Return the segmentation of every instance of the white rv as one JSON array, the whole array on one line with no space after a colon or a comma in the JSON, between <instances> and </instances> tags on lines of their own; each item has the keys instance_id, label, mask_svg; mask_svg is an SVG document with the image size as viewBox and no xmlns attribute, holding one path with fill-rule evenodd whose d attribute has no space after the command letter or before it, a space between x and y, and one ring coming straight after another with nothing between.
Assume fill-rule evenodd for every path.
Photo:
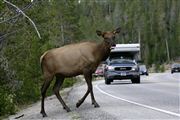
<instances>
[{"instance_id":1,"label":"white rv","mask_svg":"<svg viewBox=\"0 0 180 120\"><path fill-rule=\"evenodd\" d=\"M132 59L138 61L140 60L140 44L116 44L116 46L114 47L112 47L110 57L110 58L114 59L112 58L123 58Z\"/></svg>"}]
</instances>

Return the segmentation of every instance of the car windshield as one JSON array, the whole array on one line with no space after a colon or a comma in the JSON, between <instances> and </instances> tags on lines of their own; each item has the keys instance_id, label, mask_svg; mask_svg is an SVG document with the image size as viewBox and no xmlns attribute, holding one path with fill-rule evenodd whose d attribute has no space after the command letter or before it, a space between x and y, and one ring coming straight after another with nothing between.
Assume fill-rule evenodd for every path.
<instances>
[{"instance_id":1,"label":"car windshield","mask_svg":"<svg viewBox=\"0 0 180 120\"><path fill-rule=\"evenodd\" d=\"M133 60L121 59L114 59L116 60L111 60L110 63L110 65L115 64L131 64L135 65L135 62L131 61Z\"/></svg>"},{"instance_id":2,"label":"car windshield","mask_svg":"<svg viewBox=\"0 0 180 120\"><path fill-rule=\"evenodd\" d=\"M174 64L171 66L176 67L180 67L180 64Z\"/></svg>"}]
</instances>

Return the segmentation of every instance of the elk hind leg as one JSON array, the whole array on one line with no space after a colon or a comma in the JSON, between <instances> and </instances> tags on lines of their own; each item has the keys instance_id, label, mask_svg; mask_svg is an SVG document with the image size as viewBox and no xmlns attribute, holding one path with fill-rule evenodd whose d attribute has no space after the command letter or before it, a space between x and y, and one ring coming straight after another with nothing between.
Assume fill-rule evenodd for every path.
<instances>
[{"instance_id":1,"label":"elk hind leg","mask_svg":"<svg viewBox=\"0 0 180 120\"><path fill-rule=\"evenodd\" d=\"M53 78L52 76L47 76L49 77L45 77L45 80L42 86L41 91L42 98L41 103L41 112L39 113L41 113L43 117L47 117L47 115L44 108L44 101L46 94L46 92Z\"/></svg>"},{"instance_id":2,"label":"elk hind leg","mask_svg":"<svg viewBox=\"0 0 180 120\"><path fill-rule=\"evenodd\" d=\"M54 85L53 90L56 96L62 105L64 110L65 109L68 113L69 112L72 111L70 109L65 103L59 93L60 88L62 85L64 81L64 77L57 75L56 76L56 81Z\"/></svg>"}]
</instances>

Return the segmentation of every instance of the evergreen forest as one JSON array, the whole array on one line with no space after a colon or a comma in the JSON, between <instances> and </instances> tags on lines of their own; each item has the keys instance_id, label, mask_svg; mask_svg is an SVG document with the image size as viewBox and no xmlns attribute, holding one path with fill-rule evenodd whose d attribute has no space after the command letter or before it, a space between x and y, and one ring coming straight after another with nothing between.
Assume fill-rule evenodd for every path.
<instances>
[{"instance_id":1,"label":"evergreen forest","mask_svg":"<svg viewBox=\"0 0 180 120\"><path fill-rule=\"evenodd\" d=\"M50 49L84 41L94 41L98 43L102 41L102 39L96 35L96 30L106 31L115 29L121 26L121 33L116 37L116 41L118 44L135 43L140 43L141 47L141 56L143 63L150 67L154 64L155 65L168 64L180 58L180 0L6 0L0 0L0 116L8 115L14 113L23 105L32 103L40 99L40 89L43 81L42 77L42 73L39 61L40 56L46 51ZM75 82L74 78L70 78L65 81L64 87L70 86ZM50 89L48 95L52 94Z\"/></svg>"}]
</instances>

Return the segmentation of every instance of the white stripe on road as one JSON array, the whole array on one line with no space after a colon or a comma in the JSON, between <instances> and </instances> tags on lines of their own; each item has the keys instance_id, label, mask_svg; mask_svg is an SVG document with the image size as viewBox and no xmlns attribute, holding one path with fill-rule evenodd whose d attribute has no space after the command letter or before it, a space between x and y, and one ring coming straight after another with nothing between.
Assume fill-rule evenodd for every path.
<instances>
[{"instance_id":1,"label":"white stripe on road","mask_svg":"<svg viewBox=\"0 0 180 120\"><path fill-rule=\"evenodd\" d=\"M180 117L180 114L172 112L157 108L146 105L132 101L118 97L110 94L104 91L97 86L101 83L97 84L96 83L96 88L102 93L116 99L120 100L133 104L146 108L161 112L171 115L175 116Z\"/></svg>"}]
</instances>

